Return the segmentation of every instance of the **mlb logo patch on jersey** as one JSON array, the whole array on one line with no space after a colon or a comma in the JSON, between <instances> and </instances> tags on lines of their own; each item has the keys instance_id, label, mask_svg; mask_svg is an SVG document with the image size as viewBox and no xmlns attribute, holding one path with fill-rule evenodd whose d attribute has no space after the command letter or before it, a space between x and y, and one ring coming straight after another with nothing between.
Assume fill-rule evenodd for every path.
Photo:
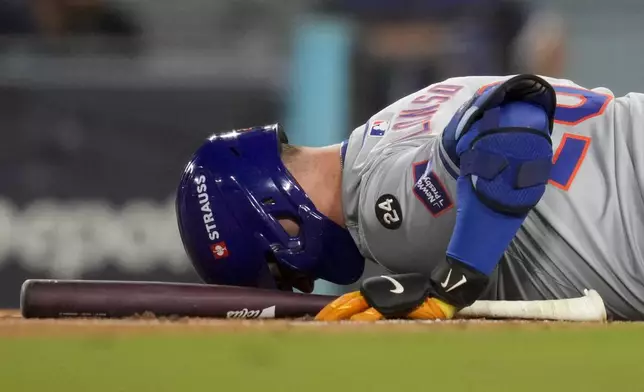
<instances>
[{"instance_id":1,"label":"mlb logo patch on jersey","mask_svg":"<svg viewBox=\"0 0 644 392\"><path fill-rule=\"evenodd\" d=\"M371 125L370 131L369 134L371 136L383 136L385 133L389 128L389 121L381 120L375 120Z\"/></svg>"},{"instance_id":2,"label":"mlb logo patch on jersey","mask_svg":"<svg viewBox=\"0 0 644 392\"><path fill-rule=\"evenodd\" d=\"M453 207L453 203L445 187L431 167L429 161L421 161L413 164L413 177L414 181L413 192L419 201L428 209L432 216L437 217L449 210Z\"/></svg>"}]
</instances>

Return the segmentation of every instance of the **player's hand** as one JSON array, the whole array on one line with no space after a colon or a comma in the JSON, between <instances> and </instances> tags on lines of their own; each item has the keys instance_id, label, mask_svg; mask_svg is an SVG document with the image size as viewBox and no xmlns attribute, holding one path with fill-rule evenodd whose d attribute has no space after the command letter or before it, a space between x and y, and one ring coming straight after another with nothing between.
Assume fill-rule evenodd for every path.
<instances>
[{"instance_id":1,"label":"player's hand","mask_svg":"<svg viewBox=\"0 0 644 392\"><path fill-rule=\"evenodd\" d=\"M457 308L445 302L430 296L430 286L427 278L417 274L405 274L403 275L384 276L367 279L363 282L361 290L343 295L324 307L316 316L316 321L338 321L342 320L363 321L375 321L387 318L401 318L425 320L438 319L451 319L456 312Z\"/></svg>"},{"instance_id":2,"label":"player's hand","mask_svg":"<svg viewBox=\"0 0 644 392\"><path fill-rule=\"evenodd\" d=\"M363 321L378 321L386 318L374 308L369 306L364 298L359 291L349 293L345 294L324 307L315 317L315 321L338 321L342 320ZM444 302L434 298L426 298L420 306L408 314L404 318L421 320L442 319L451 319L456 312L456 308Z\"/></svg>"},{"instance_id":3,"label":"player's hand","mask_svg":"<svg viewBox=\"0 0 644 392\"><path fill-rule=\"evenodd\" d=\"M318 321L337 321L350 319L352 316L360 314L371 308L358 290L353 292L347 293L339 297L327 305L316 315L315 320Z\"/></svg>"}]
</instances>

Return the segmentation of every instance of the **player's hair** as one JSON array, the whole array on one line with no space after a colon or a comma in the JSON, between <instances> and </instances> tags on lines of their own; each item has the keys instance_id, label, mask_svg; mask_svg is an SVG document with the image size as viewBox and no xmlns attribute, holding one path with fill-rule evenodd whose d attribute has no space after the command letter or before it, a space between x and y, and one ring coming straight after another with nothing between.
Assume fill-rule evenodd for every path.
<instances>
[{"instance_id":1,"label":"player's hair","mask_svg":"<svg viewBox=\"0 0 644 392\"><path fill-rule=\"evenodd\" d=\"M287 143L283 143L281 146L281 158L283 162L286 166L288 166L293 162L295 158L301 151L301 149L297 146L292 145Z\"/></svg>"}]
</instances>

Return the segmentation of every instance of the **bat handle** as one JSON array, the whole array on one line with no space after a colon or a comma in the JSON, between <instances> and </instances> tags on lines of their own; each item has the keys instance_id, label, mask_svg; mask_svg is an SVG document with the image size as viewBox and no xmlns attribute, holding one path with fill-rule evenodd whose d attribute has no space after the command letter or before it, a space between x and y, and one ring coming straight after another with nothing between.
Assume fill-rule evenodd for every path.
<instances>
[{"instance_id":1,"label":"bat handle","mask_svg":"<svg viewBox=\"0 0 644 392\"><path fill-rule=\"evenodd\" d=\"M472 306L463 309L458 313L458 317L467 318L525 319L538 320L577 321L607 321L607 315L604 302L596 290L585 290L583 297L567 299L526 301L477 301Z\"/></svg>"}]
</instances>

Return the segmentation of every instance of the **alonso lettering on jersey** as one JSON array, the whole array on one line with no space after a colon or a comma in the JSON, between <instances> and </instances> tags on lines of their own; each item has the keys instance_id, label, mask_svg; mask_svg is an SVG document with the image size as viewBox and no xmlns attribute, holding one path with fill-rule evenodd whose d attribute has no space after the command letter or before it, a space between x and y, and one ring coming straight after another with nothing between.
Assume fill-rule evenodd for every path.
<instances>
[{"instance_id":1,"label":"alonso lettering on jersey","mask_svg":"<svg viewBox=\"0 0 644 392\"><path fill-rule=\"evenodd\" d=\"M430 129L430 122L433 117L439 110L441 105L449 100L464 87L459 85L438 84L430 88L423 93L415 97L409 104L409 109L401 111L396 118L393 127L394 131L406 129L418 125L423 125L422 129L426 131Z\"/></svg>"},{"instance_id":2,"label":"alonso lettering on jersey","mask_svg":"<svg viewBox=\"0 0 644 392\"><path fill-rule=\"evenodd\" d=\"M413 192L417 198L430 212L435 218L449 210L453 207L453 203L446 189L434 171L429 166L429 161L422 161L413 164L413 177L414 181Z\"/></svg>"},{"instance_id":3,"label":"alonso lettering on jersey","mask_svg":"<svg viewBox=\"0 0 644 392\"><path fill-rule=\"evenodd\" d=\"M208 234L209 239L212 241L218 240L220 235L219 234L210 205L209 196L207 192L207 188L206 179L205 175L200 175L194 180L197 185L197 196L200 207L202 214L204 225Z\"/></svg>"}]
</instances>

